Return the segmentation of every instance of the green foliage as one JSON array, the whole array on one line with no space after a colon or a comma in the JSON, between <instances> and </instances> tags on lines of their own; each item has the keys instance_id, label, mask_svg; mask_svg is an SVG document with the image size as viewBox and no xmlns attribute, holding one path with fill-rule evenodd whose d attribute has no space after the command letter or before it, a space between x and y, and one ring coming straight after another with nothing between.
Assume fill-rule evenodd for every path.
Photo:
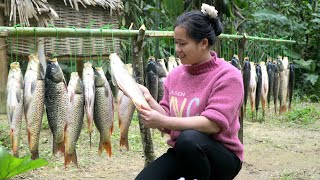
<instances>
[{"instance_id":1,"label":"green foliage","mask_svg":"<svg viewBox=\"0 0 320 180\"><path fill-rule=\"evenodd\" d=\"M31 160L30 156L27 156L23 158L16 158L8 153L1 145L0 148L0 179L6 179L25 172L47 165L48 163L46 160L42 159Z\"/></svg>"},{"instance_id":2,"label":"green foliage","mask_svg":"<svg viewBox=\"0 0 320 180\"><path fill-rule=\"evenodd\" d=\"M242 11L247 19L245 23L243 23L241 29L245 30L248 35L261 36L273 38L283 38L296 40L298 44L292 45L286 45L284 55L288 56L295 64L296 72L296 88L299 92L308 94L310 96L316 96L320 97L320 93L316 91L318 81L318 77L320 69L320 55L319 50L320 36L319 32L320 26L320 7L319 9L320 0L310 1L305 0L301 1L276 0L271 3L265 0L256 0L251 2L248 8Z\"/></svg>"},{"instance_id":3,"label":"green foliage","mask_svg":"<svg viewBox=\"0 0 320 180\"><path fill-rule=\"evenodd\" d=\"M289 121L298 124L306 125L314 123L320 116L320 112L316 110L316 108L312 106L304 106L306 107L297 108L287 113L287 121Z\"/></svg>"}]
</instances>

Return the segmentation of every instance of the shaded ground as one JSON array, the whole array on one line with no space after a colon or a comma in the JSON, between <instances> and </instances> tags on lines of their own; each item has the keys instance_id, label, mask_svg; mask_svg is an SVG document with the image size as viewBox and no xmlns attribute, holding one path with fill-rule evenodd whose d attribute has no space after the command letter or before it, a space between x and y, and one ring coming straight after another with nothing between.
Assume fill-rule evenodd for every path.
<instances>
[{"instance_id":1,"label":"shaded ground","mask_svg":"<svg viewBox=\"0 0 320 180\"><path fill-rule=\"evenodd\" d=\"M310 126L290 126L287 122L284 126L280 123L269 122L267 117L267 122L261 123L245 121L244 128L245 160L242 170L236 178L237 180L260 179L320 179L320 121L319 119ZM79 170L72 165L64 169L62 155L54 158L51 157L51 147L52 139L49 128L41 130L40 149L40 157L45 158L49 161L49 165L45 167L18 176L13 179L108 179L113 179L122 180L133 179L140 171L144 165L144 161L140 139L139 128L137 122L133 122L130 132L130 152L119 148L119 130L115 121L115 130L112 137L113 149L113 154L111 158L108 158L105 153L101 157L97 153L99 136L96 130L93 136L93 145L91 151L89 145L88 136L84 128L82 132L78 144L77 152L78 154ZM153 132L154 139L155 153L158 156L165 152L167 147L166 142L166 137L162 139L159 132ZM10 146L10 140L6 138L7 120L5 115L0 115L0 140L2 139L4 146ZM23 131L21 143L20 155L23 156L28 153L26 134L24 124L21 131ZM43 127L47 128L46 123Z\"/></svg>"}]
</instances>

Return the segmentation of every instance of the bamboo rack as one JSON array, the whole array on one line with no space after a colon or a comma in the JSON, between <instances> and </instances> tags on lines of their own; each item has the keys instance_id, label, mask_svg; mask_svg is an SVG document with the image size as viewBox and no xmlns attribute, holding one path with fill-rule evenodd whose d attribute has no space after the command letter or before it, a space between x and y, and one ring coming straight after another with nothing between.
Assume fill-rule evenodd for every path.
<instances>
[{"instance_id":1,"label":"bamboo rack","mask_svg":"<svg viewBox=\"0 0 320 180\"><path fill-rule=\"evenodd\" d=\"M20 37L57 37L55 36L64 37L116 37L120 38L135 37L138 35L139 30L130 30L108 29L98 29L76 28L65 28L43 27L10 27L0 26L0 37L16 37L17 35ZM266 42L288 43L293 44L297 42L292 40L279 39L265 38L253 36L247 36L246 34L242 35L236 35L222 34L217 38L222 39L242 39L259 41ZM146 30L145 37L173 37L174 33L173 31L162 31Z\"/></svg>"}]
</instances>

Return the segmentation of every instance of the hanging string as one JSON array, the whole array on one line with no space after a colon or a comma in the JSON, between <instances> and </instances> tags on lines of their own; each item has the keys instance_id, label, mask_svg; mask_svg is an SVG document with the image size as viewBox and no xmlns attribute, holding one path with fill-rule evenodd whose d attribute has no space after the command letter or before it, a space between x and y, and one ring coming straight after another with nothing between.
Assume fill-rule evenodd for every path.
<instances>
[{"instance_id":1,"label":"hanging string","mask_svg":"<svg viewBox=\"0 0 320 180\"><path fill-rule=\"evenodd\" d=\"M14 62L13 61L13 56L12 43L11 45L12 41L9 41L10 51L10 63ZM7 41L8 41L8 40L7 39Z\"/></svg>"},{"instance_id":2,"label":"hanging string","mask_svg":"<svg viewBox=\"0 0 320 180\"><path fill-rule=\"evenodd\" d=\"M103 42L103 39L102 41L103 37L102 28L100 28L101 38L100 39L101 45L101 49L98 51L100 51L98 59L98 62L99 66L102 66L102 53L103 49L102 51L103 44L102 46Z\"/></svg>"},{"instance_id":3,"label":"hanging string","mask_svg":"<svg viewBox=\"0 0 320 180\"><path fill-rule=\"evenodd\" d=\"M91 20L89 23L89 25L85 28L88 29L89 29L90 33L90 48L89 46L90 51L89 54L90 52L89 56L90 54L90 59L88 60L91 60L91 54L92 48L91 50L92 44L91 42L92 38L92 34L91 30L92 26L95 22L95 20ZM83 61L87 62L87 52L85 47L84 54L85 60Z\"/></svg>"},{"instance_id":4,"label":"hanging string","mask_svg":"<svg viewBox=\"0 0 320 180\"><path fill-rule=\"evenodd\" d=\"M78 50L77 52L77 48L75 45L75 50L74 63L74 72L78 71L77 70L77 65L76 67L77 61L77 56ZM78 41L77 31L75 27L74 28L76 35L76 42L78 42L77 39Z\"/></svg>"},{"instance_id":5,"label":"hanging string","mask_svg":"<svg viewBox=\"0 0 320 180\"><path fill-rule=\"evenodd\" d=\"M34 26L34 53L38 52L37 51L37 44L36 33L36 29Z\"/></svg>"},{"instance_id":6,"label":"hanging string","mask_svg":"<svg viewBox=\"0 0 320 180\"><path fill-rule=\"evenodd\" d=\"M16 55L15 62L19 61L18 60L18 45L19 37L17 29L17 27L21 27L21 25L19 24L15 25L14 27L16 31Z\"/></svg>"}]
</instances>

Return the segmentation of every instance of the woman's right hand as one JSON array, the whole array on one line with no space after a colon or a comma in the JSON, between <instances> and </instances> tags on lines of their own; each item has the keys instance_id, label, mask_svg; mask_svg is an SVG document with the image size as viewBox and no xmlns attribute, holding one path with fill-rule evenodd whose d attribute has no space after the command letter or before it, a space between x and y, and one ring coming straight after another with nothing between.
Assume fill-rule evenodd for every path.
<instances>
[{"instance_id":1,"label":"woman's right hand","mask_svg":"<svg viewBox=\"0 0 320 180\"><path fill-rule=\"evenodd\" d=\"M140 89L144 95L145 98L148 103L150 102L153 98L148 89L144 86L140 84L138 84Z\"/></svg>"}]
</instances>

